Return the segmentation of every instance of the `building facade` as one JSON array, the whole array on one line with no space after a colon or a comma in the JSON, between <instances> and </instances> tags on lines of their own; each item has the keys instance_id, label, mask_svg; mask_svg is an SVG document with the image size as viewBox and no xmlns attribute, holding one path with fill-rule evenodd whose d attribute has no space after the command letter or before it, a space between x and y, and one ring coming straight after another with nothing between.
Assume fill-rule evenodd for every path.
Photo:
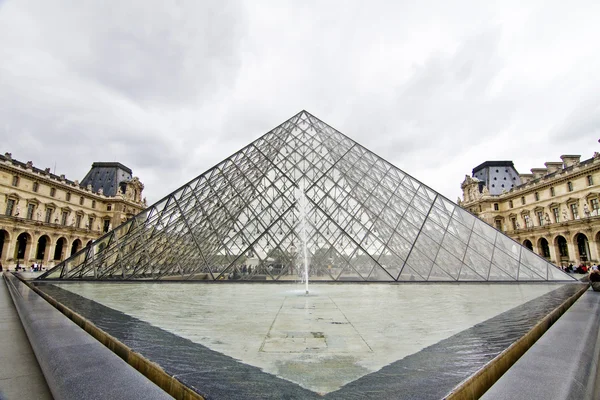
<instances>
[{"instance_id":1,"label":"building facade","mask_svg":"<svg viewBox=\"0 0 600 400\"><path fill-rule=\"evenodd\" d=\"M74 254L108 231L117 226L146 208L146 202L142 195L144 186L137 177L133 177L130 169L119 163L94 163L82 182L67 180L63 174L59 176L51 173L49 168L41 169L34 167L31 161L24 163L15 159L7 152L4 156L0 155L0 260L4 268L13 269L16 265L29 266L35 262L46 268L50 268Z\"/></svg>"},{"instance_id":2,"label":"building facade","mask_svg":"<svg viewBox=\"0 0 600 400\"><path fill-rule=\"evenodd\" d=\"M472 177L467 175L461 185L463 196L459 201L459 205L543 257L557 265L597 263L600 259L600 153L595 153L592 158L582 161L579 155L563 155L560 162L546 162L544 168L532 168L530 174L519 174L515 181L521 183L511 188L506 187L501 193L493 192L489 186L499 182L492 179L482 180L477 177L478 170L474 169ZM511 176L509 171L504 172L500 169L509 169L506 161L495 162L489 161L481 165L487 164L497 176Z\"/></svg>"}]
</instances>

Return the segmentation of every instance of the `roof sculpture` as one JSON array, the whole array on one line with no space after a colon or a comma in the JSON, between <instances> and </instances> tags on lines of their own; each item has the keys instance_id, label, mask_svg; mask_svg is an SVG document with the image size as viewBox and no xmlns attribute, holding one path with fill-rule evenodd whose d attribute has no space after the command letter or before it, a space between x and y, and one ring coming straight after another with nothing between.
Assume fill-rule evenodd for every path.
<instances>
[{"instance_id":1,"label":"roof sculpture","mask_svg":"<svg viewBox=\"0 0 600 400\"><path fill-rule=\"evenodd\" d=\"M304 247L308 256L310 279L333 281L545 281L573 280L562 271L412 177L307 112L302 111L148 208L43 275L41 279L155 280L162 279L205 280L261 280L276 281L297 280L301 275Z\"/></svg>"}]
</instances>

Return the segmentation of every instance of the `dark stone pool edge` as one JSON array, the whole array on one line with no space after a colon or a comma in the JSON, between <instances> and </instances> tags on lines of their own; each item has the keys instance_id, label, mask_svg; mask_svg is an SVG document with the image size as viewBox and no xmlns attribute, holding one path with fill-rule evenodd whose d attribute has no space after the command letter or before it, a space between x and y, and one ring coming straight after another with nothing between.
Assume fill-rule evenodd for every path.
<instances>
[{"instance_id":1,"label":"dark stone pool edge","mask_svg":"<svg viewBox=\"0 0 600 400\"><path fill-rule=\"evenodd\" d=\"M110 350L175 399L188 400L205 400L200 394L184 385L173 377L168 375L159 365L147 359L140 354L134 351L112 336L97 327L90 321L54 299L29 281L25 280L17 275L14 275L32 290L94 338Z\"/></svg>"},{"instance_id":2,"label":"dark stone pool edge","mask_svg":"<svg viewBox=\"0 0 600 400\"><path fill-rule=\"evenodd\" d=\"M397 376L398 372L410 375L416 373L407 369L404 361L400 360L386 367L379 371L359 379L345 386L338 391L335 391L326 395L326 398L364 398L372 394L376 398L405 398L403 396L397 397L400 393L397 392L398 389L397 384L393 384L390 380L395 381L390 375ZM474 393L478 390L482 390L476 388L484 388L481 394L494 383L501 375L501 373L497 375L493 381L490 381L490 373L495 370L497 372L504 362L505 368L502 373L512 365L519 357L514 358L511 363L506 363L511 359L504 354L509 350L504 347L504 350L495 356L491 361L483 363L479 363L477 368L471 371L468 378L461 383L462 378L457 380L454 376L454 383L445 387L451 388L458 384L457 389L448 394L449 398L474 398ZM567 308L586 290L588 285L566 285L571 286L568 297L564 297L566 300L561 299L560 302L555 302L559 299L553 299L554 301L541 301L541 303L554 303L552 307L546 307L547 311L543 311L543 319L537 323L533 327L522 330L523 337L519 336L520 339L528 338L525 340L521 340L521 346L526 345L522 349L522 354L538 339ZM152 377L147 375L145 370L149 370L152 373L156 373L155 368L163 373L167 379L177 381L174 385L183 385L177 379L167 374L155 363L145 358L129 348L121 342L96 327L99 331L97 339L103 343L106 337L112 338L117 345L106 345L118 354L120 352L128 356L129 352L133 354L134 363L129 363L153 380ZM444 347L443 340L440 344L432 346L432 349L428 348L416 355L417 361L422 363L429 364L429 360L426 359L433 354L437 355L440 347ZM416 381L422 381L422 385L419 385L419 395L431 395L434 393L429 393L433 387L430 387L432 376L426 373L425 376L415 379L414 376L412 379ZM95 327L95 325L81 316L55 300L50 296L42 292L40 295L51 298L56 304L60 304L59 309L63 308L79 319L81 319L81 323L74 321L87 331L91 333L85 326L91 326ZM313 392L305 393L302 395L299 393L294 393L302 398L310 393L309 397L322 397ZM453 340L453 344L460 340L459 337L464 340L465 335L461 333L457 335ZM170 391L164 387L170 383L161 381L156 382L160 386L167 391ZM196 385L192 385L191 389L187 388L192 392L185 394L199 396L194 390ZM475 335L478 335L477 327L484 324L479 324L471 328L464 332L470 332L475 328ZM437 395L427 397L429 398L441 398L444 392L439 393L439 386ZM531 331L538 331L538 336L527 336ZM546 294L537 299L535 299L540 303L541 298L549 298L550 294ZM186 397L174 396L177 398L203 398L201 397ZM290 398L296 398L292 393L296 391L294 389L290 394ZM384 384L381 379L387 377L388 381ZM478 371L481 367L489 372L482 371ZM440 379L440 381L446 380L446 384L450 383L447 379ZM581 289L575 290L575 286L579 286ZM500 363L493 367L495 361ZM271 377L279 381L281 378ZM268 375L263 372L259 375ZM407 358L412 358L416 356L410 356ZM534 299L529 303L534 303ZM534 310L534 312L539 312L539 310ZM406 398L415 398L411 396ZM35 288L38 293L39 289ZM484 326L484 330L488 328ZM481 331L481 326L478 330ZM429 390L426 389L429 385ZM295 388L300 390L300 387ZM413 395L417 393L412 392ZM523 307L525 305L517 307ZM532 307L537 308L538 306ZM494 319L499 317L494 317Z\"/></svg>"},{"instance_id":3,"label":"dark stone pool edge","mask_svg":"<svg viewBox=\"0 0 600 400\"><path fill-rule=\"evenodd\" d=\"M497 356L482 368L455 388L443 399L451 400L478 399L489 389L514 365L557 320L589 289L589 284L584 284L579 291L565 301L540 321L522 337Z\"/></svg>"}]
</instances>

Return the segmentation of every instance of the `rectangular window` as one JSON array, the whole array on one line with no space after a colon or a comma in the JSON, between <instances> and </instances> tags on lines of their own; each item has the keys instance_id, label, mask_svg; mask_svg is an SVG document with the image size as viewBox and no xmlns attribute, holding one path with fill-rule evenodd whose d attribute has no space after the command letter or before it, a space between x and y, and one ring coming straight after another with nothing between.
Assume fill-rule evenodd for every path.
<instances>
[{"instance_id":1,"label":"rectangular window","mask_svg":"<svg viewBox=\"0 0 600 400\"><path fill-rule=\"evenodd\" d=\"M572 216L573 220L578 219L578 211L577 204L574 203L570 205Z\"/></svg>"},{"instance_id":2,"label":"rectangular window","mask_svg":"<svg viewBox=\"0 0 600 400\"><path fill-rule=\"evenodd\" d=\"M12 217L15 204L15 200L13 199L8 199L6 208L5 213L5 215L10 216Z\"/></svg>"},{"instance_id":3,"label":"rectangular window","mask_svg":"<svg viewBox=\"0 0 600 400\"><path fill-rule=\"evenodd\" d=\"M591 199L590 202L592 210L595 210L597 214L600 208L600 204L598 199Z\"/></svg>"},{"instance_id":4,"label":"rectangular window","mask_svg":"<svg viewBox=\"0 0 600 400\"><path fill-rule=\"evenodd\" d=\"M64 225L62 226L67 225L67 221L68 213L67 211L63 211L61 217L61 224Z\"/></svg>"},{"instance_id":5,"label":"rectangular window","mask_svg":"<svg viewBox=\"0 0 600 400\"><path fill-rule=\"evenodd\" d=\"M498 211L499 209L499 205L498 203L494 203L493 206L495 211Z\"/></svg>"},{"instance_id":6,"label":"rectangular window","mask_svg":"<svg viewBox=\"0 0 600 400\"><path fill-rule=\"evenodd\" d=\"M544 225L543 212L540 211L538 212L537 213L538 222L539 226L543 226Z\"/></svg>"},{"instance_id":7,"label":"rectangular window","mask_svg":"<svg viewBox=\"0 0 600 400\"><path fill-rule=\"evenodd\" d=\"M526 204L524 195L522 198L521 196L521 204L524 205Z\"/></svg>"},{"instance_id":8,"label":"rectangular window","mask_svg":"<svg viewBox=\"0 0 600 400\"><path fill-rule=\"evenodd\" d=\"M568 182L567 185L569 193L570 192L574 191L573 190L573 184L572 182Z\"/></svg>"},{"instance_id":9,"label":"rectangular window","mask_svg":"<svg viewBox=\"0 0 600 400\"><path fill-rule=\"evenodd\" d=\"M554 187L551 187L550 189L550 193L551 197L554 197L555 195L555 191Z\"/></svg>"},{"instance_id":10,"label":"rectangular window","mask_svg":"<svg viewBox=\"0 0 600 400\"><path fill-rule=\"evenodd\" d=\"M84 197L82 197L84 196L80 197L79 202L80 205L83 205L84 203Z\"/></svg>"},{"instance_id":11,"label":"rectangular window","mask_svg":"<svg viewBox=\"0 0 600 400\"><path fill-rule=\"evenodd\" d=\"M49 208L46 209L45 219L45 223L51 223L52 213L53 215L53 209Z\"/></svg>"},{"instance_id":12,"label":"rectangular window","mask_svg":"<svg viewBox=\"0 0 600 400\"><path fill-rule=\"evenodd\" d=\"M96 201L94 200L92 200L92 208L95 208L96 206Z\"/></svg>"},{"instance_id":13,"label":"rectangular window","mask_svg":"<svg viewBox=\"0 0 600 400\"><path fill-rule=\"evenodd\" d=\"M56 193L56 189L55 188L51 188L50 191L50 196L53 197L54 197Z\"/></svg>"},{"instance_id":14,"label":"rectangular window","mask_svg":"<svg viewBox=\"0 0 600 400\"><path fill-rule=\"evenodd\" d=\"M67 192L69 193L66 193L66 201L70 201L71 199L71 193Z\"/></svg>"},{"instance_id":15,"label":"rectangular window","mask_svg":"<svg viewBox=\"0 0 600 400\"><path fill-rule=\"evenodd\" d=\"M512 217L514 218L511 218L511 221L513 230L517 230L517 222L516 218Z\"/></svg>"},{"instance_id":16,"label":"rectangular window","mask_svg":"<svg viewBox=\"0 0 600 400\"><path fill-rule=\"evenodd\" d=\"M496 229L501 231L502 229L502 225L501 220L497 220L495 221Z\"/></svg>"},{"instance_id":17,"label":"rectangular window","mask_svg":"<svg viewBox=\"0 0 600 400\"><path fill-rule=\"evenodd\" d=\"M105 232L105 233L109 231L110 227L110 220L106 219L104 221L103 228L103 232Z\"/></svg>"},{"instance_id":18,"label":"rectangular window","mask_svg":"<svg viewBox=\"0 0 600 400\"><path fill-rule=\"evenodd\" d=\"M81 224L82 216L78 214L76 217L76 228L80 228Z\"/></svg>"},{"instance_id":19,"label":"rectangular window","mask_svg":"<svg viewBox=\"0 0 600 400\"><path fill-rule=\"evenodd\" d=\"M594 185L593 184L593 179L592 175L588 175L587 178L588 186Z\"/></svg>"},{"instance_id":20,"label":"rectangular window","mask_svg":"<svg viewBox=\"0 0 600 400\"><path fill-rule=\"evenodd\" d=\"M535 197L535 201L539 201L539 193L537 192L535 192L534 197Z\"/></svg>"},{"instance_id":21,"label":"rectangular window","mask_svg":"<svg viewBox=\"0 0 600 400\"><path fill-rule=\"evenodd\" d=\"M34 192L38 192L39 186L38 182L34 182L32 186L33 193Z\"/></svg>"},{"instance_id":22,"label":"rectangular window","mask_svg":"<svg viewBox=\"0 0 600 400\"><path fill-rule=\"evenodd\" d=\"M560 218L559 209L557 208L553 208L552 210L554 217L555 223L559 223L560 222Z\"/></svg>"},{"instance_id":23,"label":"rectangular window","mask_svg":"<svg viewBox=\"0 0 600 400\"><path fill-rule=\"evenodd\" d=\"M93 228L94 219L93 217L89 217L88 228L88 229L92 230Z\"/></svg>"},{"instance_id":24,"label":"rectangular window","mask_svg":"<svg viewBox=\"0 0 600 400\"><path fill-rule=\"evenodd\" d=\"M12 182L12 186L18 186L19 180L18 176L13 176Z\"/></svg>"},{"instance_id":25,"label":"rectangular window","mask_svg":"<svg viewBox=\"0 0 600 400\"><path fill-rule=\"evenodd\" d=\"M26 217L28 220L32 220L33 218L33 217L35 206L34 204L28 204L27 209L27 213Z\"/></svg>"},{"instance_id":26,"label":"rectangular window","mask_svg":"<svg viewBox=\"0 0 600 400\"><path fill-rule=\"evenodd\" d=\"M513 208L513 202L511 199L509 202L509 207L512 208Z\"/></svg>"},{"instance_id":27,"label":"rectangular window","mask_svg":"<svg viewBox=\"0 0 600 400\"><path fill-rule=\"evenodd\" d=\"M112 206L113 205L109 204L107 206L107 211L111 211L112 210Z\"/></svg>"}]
</instances>

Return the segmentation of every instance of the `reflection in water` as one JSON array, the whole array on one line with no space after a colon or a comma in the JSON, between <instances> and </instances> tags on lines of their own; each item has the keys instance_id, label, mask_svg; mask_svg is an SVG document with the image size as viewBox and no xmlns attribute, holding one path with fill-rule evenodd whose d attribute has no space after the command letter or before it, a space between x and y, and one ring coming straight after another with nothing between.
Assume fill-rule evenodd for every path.
<instances>
[{"instance_id":1,"label":"reflection in water","mask_svg":"<svg viewBox=\"0 0 600 400\"><path fill-rule=\"evenodd\" d=\"M473 368L503 349L515 340L514 334L540 315L532 313L531 307L520 309L516 307L560 287L555 284L439 284L392 285L384 284L320 284L311 286L311 296L305 297L302 285L137 283L131 284L65 283L58 286L136 318L129 322L133 332L128 338L136 340L144 336L147 325L134 322L140 320L289 381L315 392L335 395L335 391L355 381L366 387L374 372L396 367L399 359L412 365L432 362L422 358L433 348L443 346L442 355L435 353L436 364L444 356L454 359L444 375L464 378L474 372ZM123 330L102 315L92 315L92 321L102 319L110 330ZM409 381L410 372L403 370L402 376ZM501 314L512 309L510 316L505 319ZM196 368L188 364L188 373ZM178 363L170 356L168 363ZM502 322L496 324L491 318Z\"/></svg>"}]
</instances>

